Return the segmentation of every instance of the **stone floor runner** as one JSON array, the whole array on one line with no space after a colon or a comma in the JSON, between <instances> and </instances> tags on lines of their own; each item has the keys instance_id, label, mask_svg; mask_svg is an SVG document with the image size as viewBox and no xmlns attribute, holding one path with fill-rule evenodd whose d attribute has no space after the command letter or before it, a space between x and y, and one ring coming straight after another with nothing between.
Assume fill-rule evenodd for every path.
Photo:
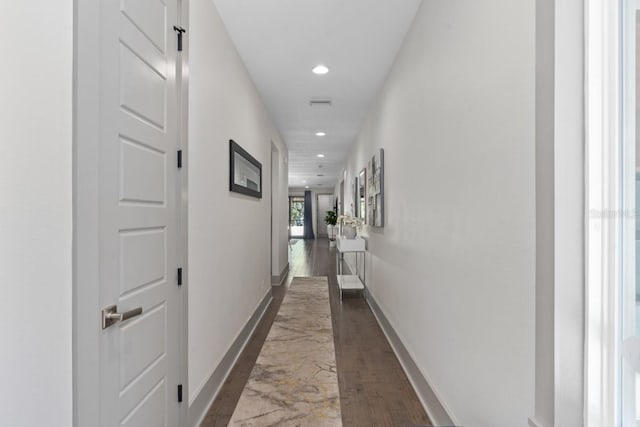
<instances>
[{"instance_id":1,"label":"stone floor runner","mask_svg":"<svg viewBox=\"0 0 640 427\"><path fill-rule=\"evenodd\" d=\"M329 301L328 281L326 277L295 277L287 292L278 313L244 389L229 424L233 426L318 426L337 427L342 425L335 353Z\"/></svg>"}]
</instances>

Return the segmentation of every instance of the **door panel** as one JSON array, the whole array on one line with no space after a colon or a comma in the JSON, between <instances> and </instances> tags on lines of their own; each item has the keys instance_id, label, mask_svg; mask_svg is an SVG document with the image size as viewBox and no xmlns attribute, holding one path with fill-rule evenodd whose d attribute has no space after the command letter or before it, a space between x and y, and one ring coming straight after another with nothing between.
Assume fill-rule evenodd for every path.
<instances>
[{"instance_id":1,"label":"door panel","mask_svg":"<svg viewBox=\"0 0 640 427\"><path fill-rule=\"evenodd\" d=\"M124 110L162 130L165 126L166 90L166 80L160 70L151 66L139 55L143 55L142 49L135 52L125 45L120 46L120 70L122 85L120 90L121 96L121 105Z\"/></svg>"},{"instance_id":2,"label":"door panel","mask_svg":"<svg viewBox=\"0 0 640 427\"><path fill-rule=\"evenodd\" d=\"M156 203L161 204L165 202L166 192L165 184L166 166L167 168L166 154L159 150L149 148L139 143L127 140L121 137L121 164L122 168L121 173L121 195L120 200L125 202ZM139 173L142 170L146 170L144 174Z\"/></svg>"},{"instance_id":3,"label":"door panel","mask_svg":"<svg viewBox=\"0 0 640 427\"><path fill-rule=\"evenodd\" d=\"M137 290L150 284L161 283L166 280L166 261L167 257L166 248L166 234L164 228L120 232L121 242L121 274L120 278L121 288L121 295L133 290Z\"/></svg>"},{"instance_id":4,"label":"door panel","mask_svg":"<svg viewBox=\"0 0 640 427\"><path fill-rule=\"evenodd\" d=\"M139 318L133 320L121 328L120 335L120 344L124 357L120 369L120 390L125 390L135 383L146 370L156 365L166 357L166 337L164 333L164 328L158 328L158 325L164 325L166 321L166 303L160 305L150 310Z\"/></svg>"},{"instance_id":5,"label":"door panel","mask_svg":"<svg viewBox=\"0 0 640 427\"><path fill-rule=\"evenodd\" d=\"M140 403L126 416L120 425L128 427L162 427L167 425L167 417L165 411L158 411L157 408L161 406L166 398L167 392L166 387L166 383L163 378Z\"/></svg>"},{"instance_id":6,"label":"door panel","mask_svg":"<svg viewBox=\"0 0 640 427\"><path fill-rule=\"evenodd\" d=\"M101 332L100 426L172 427L180 424L176 390L179 380L179 318L180 290L176 283L178 208L177 202L178 178L175 159L178 142L177 91L176 70L177 52L166 42L174 37L173 25L177 24L177 0L103 0L101 8L101 63L100 220L100 301L103 308L116 303L119 313L142 307L142 315L109 327Z\"/></svg>"},{"instance_id":7,"label":"door panel","mask_svg":"<svg viewBox=\"0 0 640 427\"><path fill-rule=\"evenodd\" d=\"M123 0L121 10L123 15L129 19L133 25L139 29L141 34L148 38L158 50L163 55L166 49L166 19L167 7L165 2L160 0L150 1L128 0Z\"/></svg>"}]
</instances>

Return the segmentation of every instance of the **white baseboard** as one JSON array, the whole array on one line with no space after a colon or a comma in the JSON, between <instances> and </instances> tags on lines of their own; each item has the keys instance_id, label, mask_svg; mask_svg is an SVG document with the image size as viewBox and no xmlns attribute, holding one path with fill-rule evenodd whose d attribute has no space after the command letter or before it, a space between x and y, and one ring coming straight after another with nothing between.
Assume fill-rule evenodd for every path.
<instances>
[{"instance_id":1,"label":"white baseboard","mask_svg":"<svg viewBox=\"0 0 640 427\"><path fill-rule=\"evenodd\" d=\"M282 285L288 274L289 270L289 263L287 263L280 275L274 276L271 277L271 284L274 285Z\"/></svg>"},{"instance_id":2,"label":"white baseboard","mask_svg":"<svg viewBox=\"0 0 640 427\"><path fill-rule=\"evenodd\" d=\"M240 355L244 349L257 326L263 317L272 300L272 293L270 288L269 291L258 306L252 316L240 332L234 341L218 366L206 381L198 394L189 407L189 421L188 425L192 427L198 427L202 422L207 414L209 408L214 401Z\"/></svg>"},{"instance_id":3,"label":"white baseboard","mask_svg":"<svg viewBox=\"0 0 640 427\"><path fill-rule=\"evenodd\" d=\"M528 423L529 427L548 427L534 417L530 417L529 419L528 417Z\"/></svg>"},{"instance_id":4,"label":"white baseboard","mask_svg":"<svg viewBox=\"0 0 640 427\"><path fill-rule=\"evenodd\" d=\"M455 418L452 416L420 370L379 306L371 293L366 290L366 299L377 321L390 344L431 421L434 426L450 426L459 425Z\"/></svg>"}]
</instances>

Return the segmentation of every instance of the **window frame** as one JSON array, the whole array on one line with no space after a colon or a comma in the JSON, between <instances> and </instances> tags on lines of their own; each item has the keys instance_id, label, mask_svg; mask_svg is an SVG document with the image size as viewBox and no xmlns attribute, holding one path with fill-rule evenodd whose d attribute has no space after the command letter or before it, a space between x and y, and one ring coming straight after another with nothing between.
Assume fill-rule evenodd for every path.
<instances>
[{"instance_id":1,"label":"window frame","mask_svg":"<svg viewBox=\"0 0 640 427\"><path fill-rule=\"evenodd\" d=\"M620 292L624 278L628 276L629 266L623 259L627 242L623 239L624 221L624 207L629 197L622 185L628 172L628 165L623 164L623 148L621 130L622 116L621 65L622 27L620 19L624 1L587 0L585 6L585 69L586 177L585 193L587 212L585 229L586 261L585 321L585 426L621 426L620 349Z\"/></svg>"}]
</instances>

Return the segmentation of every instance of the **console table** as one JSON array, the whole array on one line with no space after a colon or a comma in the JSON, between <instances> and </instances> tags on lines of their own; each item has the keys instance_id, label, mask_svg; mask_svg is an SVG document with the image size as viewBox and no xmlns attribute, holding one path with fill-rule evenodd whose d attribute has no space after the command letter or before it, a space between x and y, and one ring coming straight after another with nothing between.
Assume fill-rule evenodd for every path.
<instances>
[{"instance_id":1,"label":"console table","mask_svg":"<svg viewBox=\"0 0 640 427\"><path fill-rule=\"evenodd\" d=\"M339 235L336 239L337 282L340 289L340 298L342 301L343 290L363 290L364 293L366 278L366 258L365 254L366 250L366 241L360 237L353 239L348 239ZM355 274L349 275L343 275L344 253L356 253L356 270ZM361 280L358 273L358 254L362 254L363 258L363 279Z\"/></svg>"}]
</instances>

